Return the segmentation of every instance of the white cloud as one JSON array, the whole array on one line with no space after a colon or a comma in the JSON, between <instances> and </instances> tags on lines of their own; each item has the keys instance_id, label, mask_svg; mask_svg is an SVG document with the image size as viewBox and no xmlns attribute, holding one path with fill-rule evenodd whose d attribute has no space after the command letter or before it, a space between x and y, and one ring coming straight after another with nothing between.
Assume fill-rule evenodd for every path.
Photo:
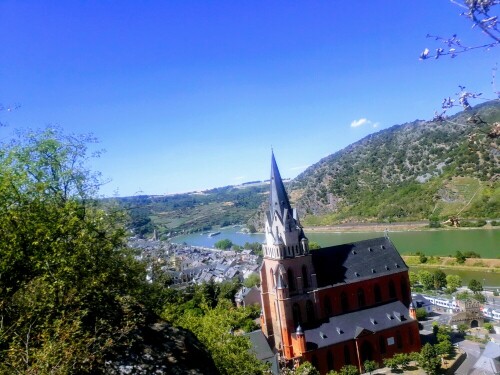
<instances>
[{"instance_id":1,"label":"white cloud","mask_svg":"<svg viewBox=\"0 0 500 375\"><path fill-rule=\"evenodd\" d=\"M354 128L362 126L366 124L370 124L371 122L371 121L365 118L360 118L360 119L352 121L350 126Z\"/></svg>"},{"instance_id":2,"label":"white cloud","mask_svg":"<svg viewBox=\"0 0 500 375\"><path fill-rule=\"evenodd\" d=\"M353 129L354 128L360 127L366 125L370 125L374 128L376 128L381 124L378 122L373 122L370 120L366 118L361 118L357 120L353 120L350 125Z\"/></svg>"}]
</instances>

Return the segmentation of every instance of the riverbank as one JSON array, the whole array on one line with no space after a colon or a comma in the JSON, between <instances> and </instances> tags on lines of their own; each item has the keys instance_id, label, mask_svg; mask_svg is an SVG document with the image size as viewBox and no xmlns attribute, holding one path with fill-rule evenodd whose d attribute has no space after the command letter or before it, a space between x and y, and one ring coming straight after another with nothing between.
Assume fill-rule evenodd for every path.
<instances>
[{"instance_id":1,"label":"riverbank","mask_svg":"<svg viewBox=\"0 0 500 375\"><path fill-rule=\"evenodd\" d=\"M467 258L463 264L458 264L455 257L447 257L433 256L428 258L426 263L420 263L419 256L413 256L403 255L402 257L407 265L411 268L413 267L433 269L444 269L453 270L500 273L500 259L472 258Z\"/></svg>"},{"instance_id":2,"label":"riverbank","mask_svg":"<svg viewBox=\"0 0 500 375\"><path fill-rule=\"evenodd\" d=\"M488 224L482 227L452 227L446 226L439 228L429 228L429 221L416 221L414 222L386 223L349 223L327 226L308 226L303 228L306 233L310 232L323 233L348 232L383 232L387 229L389 232L412 231L419 231L450 230L450 231L478 229L486 229L490 230L495 229L500 229L500 226L492 226Z\"/></svg>"}]
</instances>

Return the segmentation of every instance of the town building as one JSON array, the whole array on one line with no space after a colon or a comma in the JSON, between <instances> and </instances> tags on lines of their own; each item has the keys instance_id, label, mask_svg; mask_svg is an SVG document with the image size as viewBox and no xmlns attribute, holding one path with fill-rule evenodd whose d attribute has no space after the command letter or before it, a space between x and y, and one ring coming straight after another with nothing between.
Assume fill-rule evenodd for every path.
<instances>
[{"instance_id":1,"label":"town building","mask_svg":"<svg viewBox=\"0 0 500 375\"><path fill-rule=\"evenodd\" d=\"M411 298L407 266L388 237L378 238L309 251L308 240L301 226L297 212L291 206L273 154L271 165L270 194L265 223L265 242L263 246L263 261L260 272L262 309L261 320L261 329L271 348L289 363L309 361L323 374L331 370L338 370L345 365L356 365L361 371L364 360L373 360L379 362L398 353L418 351L420 347L418 323L409 313Z\"/></svg>"}]
</instances>

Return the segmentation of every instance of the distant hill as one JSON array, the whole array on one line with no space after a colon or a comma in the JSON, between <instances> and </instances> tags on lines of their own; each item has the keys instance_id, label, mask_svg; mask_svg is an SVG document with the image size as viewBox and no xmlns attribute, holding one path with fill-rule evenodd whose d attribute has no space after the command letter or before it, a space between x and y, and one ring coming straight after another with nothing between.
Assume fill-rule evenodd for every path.
<instances>
[{"instance_id":1,"label":"distant hill","mask_svg":"<svg viewBox=\"0 0 500 375\"><path fill-rule=\"evenodd\" d=\"M254 182L241 185L221 187L200 192L194 192L164 196L151 196L147 195L117 198L119 205L127 210L131 218L131 229L139 236L151 235L156 228L158 235L166 237L183 232L209 231L215 227L225 226L237 224L245 224L257 211L268 194L268 182Z\"/></svg>"},{"instance_id":2,"label":"distant hill","mask_svg":"<svg viewBox=\"0 0 500 375\"><path fill-rule=\"evenodd\" d=\"M319 161L293 180L290 187L290 193L304 218L303 223L307 225L325 225L342 222L357 221L396 221L426 219L433 215L442 219L455 214L467 218L496 218L500 216L499 164L500 154L498 132L500 117L500 101L494 101L477 106L470 110L461 112L444 122L416 121L395 126L370 135Z\"/></svg>"},{"instance_id":3,"label":"distant hill","mask_svg":"<svg viewBox=\"0 0 500 375\"><path fill-rule=\"evenodd\" d=\"M428 220L431 216L443 221L450 216L459 216L463 218L500 218L500 149L499 145L500 121L500 101L494 101L483 104L451 117L443 122L424 121L420 120L395 126L370 135L329 156L322 159L287 184L291 200L298 208L304 225L326 225L347 222ZM214 227L249 222L259 228L262 224L262 216L268 192L268 182L256 181L238 186L228 186L201 192L164 196L142 196L119 198L120 204L128 209L132 218L132 226L138 235L152 233L155 227L161 235L186 231L208 231Z\"/></svg>"}]
</instances>

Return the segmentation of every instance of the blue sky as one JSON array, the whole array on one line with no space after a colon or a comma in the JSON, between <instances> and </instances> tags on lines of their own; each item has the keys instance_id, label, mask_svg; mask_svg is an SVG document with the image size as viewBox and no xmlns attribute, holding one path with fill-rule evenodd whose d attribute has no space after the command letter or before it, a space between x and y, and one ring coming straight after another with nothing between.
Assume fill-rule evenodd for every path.
<instances>
[{"instance_id":1,"label":"blue sky","mask_svg":"<svg viewBox=\"0 0 500 375\"><path fill-rule=\"evenodd\" d=\"M2 57L0 61L0 103L7 106L18 103L22 106L13 112L0 112L0 120L9 126L0 129L0 138L6 140L16 128L41 128L50 124L59 125L67 132L95 134L106 152L89 166L111 180L101 190L104 195L164 194L191 191L268 178L272 146L283 177L293 177L318 160L373 132L414 119L430 119L444 97L458 92L458 84L492 97L491 70L499 59L498 50L472 52L453 59L419 61L418 56L425 47L436 48L441 45L425 37L427 33L444 36L456 33L471 45L489 41L477 30L472 30L458 8L447 0L391 1L92 1L4 1L0 3Z\"/></svg>"}]
</instances>

